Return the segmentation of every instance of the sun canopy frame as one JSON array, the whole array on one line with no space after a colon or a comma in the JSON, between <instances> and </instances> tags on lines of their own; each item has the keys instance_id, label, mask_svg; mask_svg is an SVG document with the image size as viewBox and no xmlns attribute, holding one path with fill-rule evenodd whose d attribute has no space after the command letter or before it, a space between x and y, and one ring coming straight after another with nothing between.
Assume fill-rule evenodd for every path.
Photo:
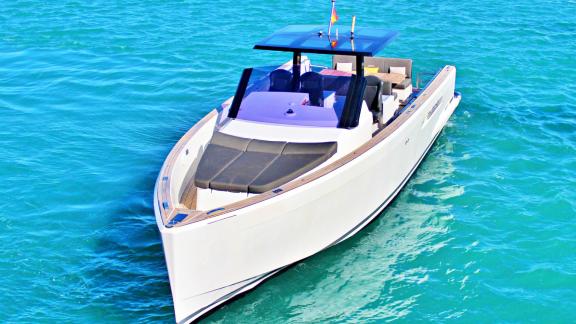
<instances>
[{"instance_id":1,"label":"sun canopy frame","mask_svg":"<svg viewBox=\"0 0 576 324\"><path fill-rule=\"evenodd\" d=\"M352 128L357 126L362 103L360 94L364 91L366 81L364 77L364 57L371 57L376 55L397 37L399 32L376 28L357 27L352 34L350 27L345 27L337 29L332 28L332 34L325 33L326 26L318 25L289 25L257 43L253 49L274 51L293 52L293 84L299 84L302 53L356 56L356 76L353 83L354 88L357 92L352 99L357 99L357 105L347 105L344 111L338 127L343 128Z\"/></svg>"},{"instance_id":2,"label":"sun canopy frame","mask_svg":"<svg viewBox=\"0 0 576 324\"><path fill-rule=\"evenodd\" d=\"M326 26L316 25L290 25L276 32L255 45L254 49L277 51L321 54L359 56L374 56L383 49L397 37L398 32L375 28L356 27L352 38L350 28L344 27L339 29L336 33L332 30L332 35L328 35L324 30Z\"/></svg>"}]
</instances>

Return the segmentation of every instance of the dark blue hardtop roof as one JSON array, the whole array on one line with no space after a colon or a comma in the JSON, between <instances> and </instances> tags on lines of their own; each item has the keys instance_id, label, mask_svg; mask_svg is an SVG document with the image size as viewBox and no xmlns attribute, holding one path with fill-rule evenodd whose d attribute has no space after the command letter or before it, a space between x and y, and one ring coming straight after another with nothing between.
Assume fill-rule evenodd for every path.
<instances>
[{"instance_id":1,"label":"dark blue hardtop roof","mask_svg":"<svg viewBox=\"0 0 576 324\"><path fill-rule=\"evenodd\" d=\"M307 53L350 55L353 56L374 56L392 41L398 34L397 32L376 28L370 28L356 27L353 39L351 36L350 27L338 27L334 26L329 37L326 26L316 25L291 25L280 30L256 44L254 49Z\"/></svg>"}]
</instances>

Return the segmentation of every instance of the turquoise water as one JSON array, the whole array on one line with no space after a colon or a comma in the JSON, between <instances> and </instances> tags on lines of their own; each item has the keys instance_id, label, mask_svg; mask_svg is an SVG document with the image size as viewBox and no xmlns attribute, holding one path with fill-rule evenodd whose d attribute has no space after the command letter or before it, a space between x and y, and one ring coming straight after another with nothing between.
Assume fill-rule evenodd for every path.
<instances>
[{"instance_id":1,"label":"turquoise water","mask_svg":"<svg viewBox=\"0 0 576 324\"><path fill-rule=\"evenodd\" d=\"M576 2L572 0L463 1L337 1L341 24L347 24L352 14L358 15L358 25L399 29L401 37L383 54L414 58L416 71L429 71L448 63L458 66L458 88L463 94L463 101L426 160L393 205L359 235L293 267L204 319L207 323L304 322L373 322L397 320L404 322L575 322L576 314ZM292 1L152 1L148 0L76 1L3 0L0 4L0 241L0 322L173 322L170 289L152 209L152 188L165 156L181 135L207 112L232 95L243 67L285 62L289 56L250 50L252 44L280 27L295 23L323 23L329 14L329 1L296 0Z\"/></svg>"}]
</instances>

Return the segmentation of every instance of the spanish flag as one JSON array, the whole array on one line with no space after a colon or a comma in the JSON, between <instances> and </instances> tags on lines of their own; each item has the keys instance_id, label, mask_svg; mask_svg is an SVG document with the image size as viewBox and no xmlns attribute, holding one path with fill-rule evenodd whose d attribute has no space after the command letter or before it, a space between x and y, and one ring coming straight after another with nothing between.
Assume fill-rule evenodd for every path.
<instances>
[{"instance_id":1,"label":"spanish flag","mask_svg":"<svg viewBox=\"0 0 576 324\"><path fill-rule=\"evenodd\" d=\"M331 16L331 20L330 21L331 25L333 25L337 22L339 18L336 11L335 6L334 4L333 4Z\"/></svg>"},{"instance_id":2,"label":"spanish flag","mask_svg":"<svg viewBox=\"0 0 576 324\"><path fill-rule=\"evenodd\" d=\"M337 22L339 18L336 11L335 6L335 1L332 1L332 8L330 22L330 28Z\"/></svg>"}]
</instances>

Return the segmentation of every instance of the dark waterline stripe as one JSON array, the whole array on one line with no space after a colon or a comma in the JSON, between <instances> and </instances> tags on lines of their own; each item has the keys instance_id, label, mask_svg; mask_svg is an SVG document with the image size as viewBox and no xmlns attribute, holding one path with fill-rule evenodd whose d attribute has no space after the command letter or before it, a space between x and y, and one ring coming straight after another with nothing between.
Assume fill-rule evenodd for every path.
<instances>
[{"instance_id":1,"label":"dark waterline stripe","mask_svg":"<svg viewBox=\"0 0 576 324\"><path fill-rule=\"evenodd\" d=\"M250 282L235 290L219 298L215 301L190 315L178 323L178 324L182 324L199 315L204 311L212 307L217 304L233 297L245 288L258 281L264 279L268 276L270 276L288 266L285 266L280 268L273 270L262 275L259 275L247 280L251 280ZM235 283L221 288L215 290L217 290L232 286L239 283Z\"/></svg>"}]
</instances>

